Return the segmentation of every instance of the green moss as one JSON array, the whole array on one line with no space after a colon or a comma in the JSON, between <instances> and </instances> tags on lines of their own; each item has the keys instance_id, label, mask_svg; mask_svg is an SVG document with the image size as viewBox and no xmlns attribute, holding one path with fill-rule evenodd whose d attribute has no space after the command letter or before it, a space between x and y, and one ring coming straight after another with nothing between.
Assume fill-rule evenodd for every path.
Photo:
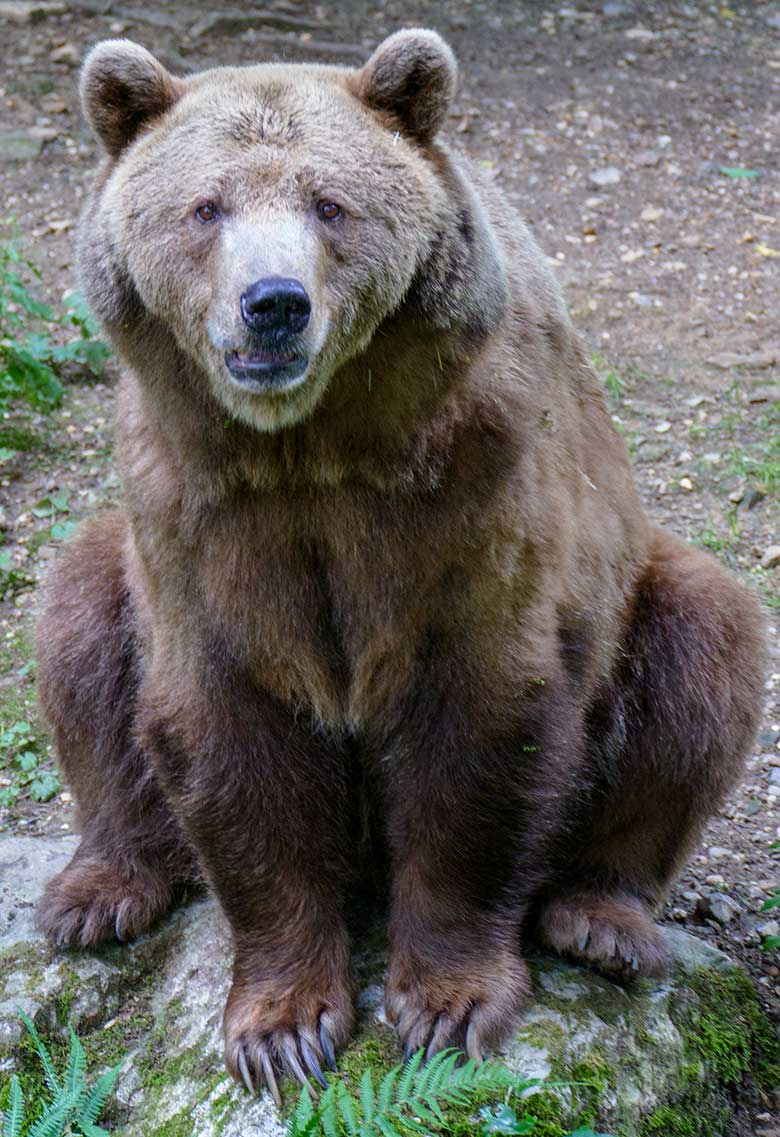
<instances>
[{"instance_id":1,"label":"green moss","mask_svg":"<svg viewBox=\"0 0 780 1137\"><path fill-rule=\"evenodd\" d=\"M763 1011L752 983L745 973L735 968L719 971L703 967L686 978L687 993L681 993L671 1008L672 1017L683 1039L688 1060L682 1069L681 1088L675 1100L658 1108L640 1124L640 1137L650 1137L657 1134L667 1137L722 1137L728 1131L733 1115L734 1092L741 1083L752 1080L768 1090L780 1085L780 1040Z\"/></svg>"},{"instance_id":2,"label":"green moss","mask_svg":"<svg viewBox=\"0 0 780 1137\"><path fill-rule=\"evenodd\" d=\"M746 974L738 969L723 970L699 969L687 978L693 998L679 1001L672 1009L672 1017L684 1040L689 1055L699 1058L712 1076L726 1086L733 1086L750 1074L762 1088L771 1089L780 1085L780 1039L762 1009L752 983Z\"/></svg>"},{"instance_id":3,"label":"green moss","mask_svg":"<svg viewBox=\"0 0 780 1137\"><path fill-rule=\"evenodd\" d=\"M550 1019L539 1018L534 1021L530 1027L524 1027L517 1033L517 1038L535 1048L546 1051L550 1059L553 1073L564 1078L568 1074L557 1067L556 1056L565 1051L567 1036L567 1031L561 1024Z\"/></svg>"},{"instance_id":4,"label":"green moss","mask_svg":"<svg viewBox=\"0 0 780 1137\"><path fill-rule=\"evenodd\" d=\"M640 1137L650 1137L657 1134L663 1137L721 1137L726 1132L733 1113L732 1109L726 1105L716 1106L705 1111L700 1103L682 1102L677 1105L660 1107L641 1123Z\"/></svg>"},{"instance_id":5,"label":"green moss","mask_svg":"<svg viewBox=\"0 0 780 1137\"><path fill-rule=\"evenodd\" d=\"M192 1108L185 1108L172 1117L162 1122L155 1122L155 1137L193 1137Z\"/></svg>"},{"instance_id":6,"label":"green moss","mask_svg":"<svg viewBox=\"0 0 780 1137\"><path fill-rule=\"evenodd\" d=\"M523 1100L522 1104L524 1113L536 1122L533 1132L535 1137L563 1137L571 1131L571 1126L566 1125L563 1106L559 1098L548 1092L535 1094Z\"/></svg>"},{"instance_id":7,"label":"green moss","mask_svg":"<svg viewBox=\"0 0 780 1137\"><path fill-rule=\"evenodd\" d=\"M402 1060L397 1035L388 1028L379 1028L365 1035L349 1046L339 1058L339 1071L351 1091L355 1092L366 1067L370 1066L374 1072L375 1085L390 1069Z\"/></svg>"},{"instance_id":8,"label":"green moss","mask_svg":"<svg viewBox=\"0 0 780 1137\"><path fill-rule=\"evenodd\" d=\"M0 428L0 447L25 452L38 450L44 447L45 443L39 432L37 435L33 430L20 426L9 425Z\"/></svg>"},{"instance_id":9,"label":"green moss","mask_svg":"<svg viewBox=\"0 0 780 1137\"><path fill-rule=\"evenodd\" d=\"M67 976L60 994L54 999L55 1011L58 1022L64 1026L70 1021L72 1004L81 983L74 972L70 972Z\"/></svg>"}]
</instances>

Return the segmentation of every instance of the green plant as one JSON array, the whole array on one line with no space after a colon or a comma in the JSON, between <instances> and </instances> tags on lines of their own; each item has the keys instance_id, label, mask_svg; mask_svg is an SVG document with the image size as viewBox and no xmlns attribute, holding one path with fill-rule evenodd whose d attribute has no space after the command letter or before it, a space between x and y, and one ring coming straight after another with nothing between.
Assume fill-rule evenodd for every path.
<instances>
[{"instance_id":1,"label":"green plant","mask_svg":"<svg viewBox=\"0 0 780 1137\"><path fill-rule=\"evenodd\" d=\"M41 768L41 743L32 724L24 720L18 720L0 729L0 749L12 778L11 784L0 790L0 807L9 808L24 791L37 802L49 801L60 789L59 779L52 771Z\"/></svg>"},{"instance_id":2,"label":"green plant","mask_svg":"<svg viewBox=\"0 0 780 1137\"><path fill-rule=\"evenodd\" d=\"M95 376L101 373L109 352L107 345L98 338L98 327L82 295L73 292L64 298L65 312L59 315L49 306L36 299L24 278L39 278L41 274L37 267L20 253L18 233L0 241L0 410L4 409L10 400L20 398L39 410L48 411L59 405L63 390L60 380L63 367L69 363L88 368ZM64 344L56 342L50 334L55 327L76 333ZM9 457L13 450L3 455Z\"/></svg>"},{"instance_id":3,"label":"green plant","mask_svg":"<svg viewBox=\"0 0 780 1137\"><path fill-rule=\"evenodd\" d=\"M761 945L765 952L773 952L775 948L780 948L780 936L764 936ZM776 908L780 908L780 890L761 905L761 912L771 912ZM780 847L780 841L774 841L770 847L775 853Z\"/></svg>"},{"instance_id":4,"label":"green plant","mask_svg":"<svg viewBox=\"0 0 780 1137\"><path fill-rule=\"evenodd\" d=\"M625 390L626 384L616 367L610 364L602 353L596 351L592 358L593 365L598 373L607 394L610 407L614 409L621 401Z\"/></svg>"},{"instance_id":5,"label":"green plant","mask_svg":"<svg viewBox=\"0 0 780 1137\"><path fill-rule=\"evenodd\" d=\"M426 1063L423 1050L418 1051L405 1065L398 1064L387 1073L376 1089L371 1065L364 1070L357 1095L353 1095L342 1081L332 1081L315 1104L306 1088L302 1091L289 1127L289 1137L405 1137L410 1134L449 1133L448 1120L444 1112L445 1107L468 1108L486 1096L520 1095L543 1086L538 1079L521 1080L499 1061L487 1061L478 1066L472 1059L458 1066L463 1054L451 1048L439 1053ZM483 1106L478 1113L483 1123L480 1133L484 1137L493 1134L532 1134L536 1125L535 1119L523 1113L519 1118L506 1099L500 1106ZM571 1137L605 1137L586 1128L577 1130Z\"/></svg>"},{"instance_id":6,"label":"green plant","mask_svg":"<svg viewBox=\"0 0 780 1137\"><path fill-rule=\"evenodd\" d=\"M25 1107L21 1083L18 1075L13 1075L8 1088L3 1116L2 1137L21 1137L23 1130L27 1137L108 1137L108 1132L96 1125L106 1100L117 1078L121 1064L105 1072L90 1086L86 1079L86 1060L83 1048L74 1031L70 1027L70 1049L67 1067L62 1075L57 1075L52 1058L30 1018L20 1010L20 1015L31 1038L39 1059L45 1084L52 1098L49 1102L38 1100Z\"/></svg>"}]
</instances>

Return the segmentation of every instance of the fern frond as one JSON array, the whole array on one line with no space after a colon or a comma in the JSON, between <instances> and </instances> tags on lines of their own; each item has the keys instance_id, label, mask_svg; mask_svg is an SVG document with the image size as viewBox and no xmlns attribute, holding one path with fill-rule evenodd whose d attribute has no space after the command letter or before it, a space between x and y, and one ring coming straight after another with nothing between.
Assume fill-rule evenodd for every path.
<instances>
[{"instance_id":1,"label":"fern frond","mask_svg":"<svg viewBox=\"0 0 780 1137\"><path fill-rule=\"evenodd\" d=\"M70 1050L68 1063L63 1079L65 1088L68 1092L81 1094L84 1088L84 1075L86 1067L86 1058L84 1050L72 1027L69 1027L70 1039Z\"/></svg>"},{"instance_id":2,"label":"fern frond","mask_svg":"<svg viewBox=\"0 0 780 1137\"><path fill-rule=\"evenodd\" d=\"M423 1049L417 1051L406 1064L395 1066L386 1073L376 1089L374 1083L374 1072L369 1065L363 1072L356 1095L352 1095L342 1081L332 1081L315 1106L307 1093L302 1092L290 1126L290 1137L428 1137L446 1132L447 1120L442 1106L468 1107L476 1095L486 1093L522 1092L540 1084L538 1080L521 1080L499 1061L488 1061L478 1065L471 1059L464 1061L462 1051L451 1048L438 1053L426 1064Z\"/></svg>"},{"instance_id":3,"label":"fern frond","mask_svg":"<svg viewBox=\"0 0 780 1137\"><path fill-rule=\"evenodd\" d=\"M394 1092L399 1075L402 1069L402 1065L398 1064L389 1071L381 1081L377 1094L377 1109L378 1113L382 1114L386 1113L395 1099Z\"/></svg>"},{"instance_id":4,"label":"fern frond","mask_svg":"<svg viewBox=\"0 0 780 1137\"><path fill-rule=\"evenodd\" d=\"M24 1108L21 1087L18 1076L14 1074L11 1079L7 1101L3 1116L3 1137L20 1137L22 1128Z\"/></svg>"},{"instance_id":5,"label":"fern frond","mask_svg":"<svg viewBox=\"0 0 780 1137\"><path fill-rule=\"evenodd\" d=\"M326 1137L340 1137L340 1131L339 1118L334 1085L332 1083L321 1097L318 1111L321 1125Z\"/></svg>"},{"instance_id":6,"label":"fern frond","mask_svg":"<svg viewBox=\"0 0 780 1137\"><path fill-rule=\"evenodd\" d=\"M97 1081L80 1106L77 1120L82 1129L89 1125L94 1125L101 1112L106 1099L112 1089L121 1069L121 1063L105 1072Z\"/></svg>"},{"instance_id":7,"label":"fern frond","mask_svg":"<svg viewBox=\"0 0 780 1137\"><path fill-rule=\"evenodd\" d=\"M371 1066L365 1068L365 1070L361 1078L359 1090L360 1102L364 1122L369 1123L374 1120L375 1108L375 1099Z\"/></svg>"},{"instance_id":8,"label":"fern frond","mask_svg":"<svg viewBox=\"0 0 780 1137\"><path fill-rule=\"evenodd\" d=\"M460 1056L458 1051L454 1050L448 1053L444 1052L445 1056L432 1077L429 1081L429 1092L442 1096L446 1096L448 1100L463 1100L467 1095L468 1083L464 1084L458 1076L456 1065Z\"/></svg>"},{"instance_id":9,"label":"fern frond","mask_svg":"<svg viewBox=\"0 0 780 1137\"><path fill-rule=\"evenodd\" d=\"M47 1086L53 1095L61 1093L61 1083L54 1069L51 1058L47 1049L43 1043L32 1020L19 1008L18 1012L32 1039L39 1057ZM29 1137L38 1137L31 1129Z\"/></svg>"},{"instance_id":10,"label":"fern frond","mask_svg":"<svg viewBox=\"0 0 780 1137\"><path fill-rule=\"evenodd\" d=\"M357 1113L352 1097L343 1083L334 1083L334 1093L337 1107L343 1124L349 1137L359 1137L360 1129Z\"/></svg>"},{"instance_id":11,"label":"fern frond","mask_svg":"<svg viewBox=\"0 0 780 1137\"><path fill-rule=\"evenodd\" d=\"M387 1117L380 1114L376 1114L375 1124L379 1130L383 1137L401 1137L399 1132L390 1122Z\"/></svg>"},{"instance_id":12,"label":"fern frond","mask_svg":"<svg viewBox=\"0 0 780 1137\"><path fill-rule=\"evenodd\" d=\"M28 1131L28 1137L61 1137L68 1109L67 1104L65 1103L47 1109L45 1113Z\"/></svg>"},{"instance_id":13,"label":"fern frond","mask_svg":"<svg viewBox=\"0 0 780 1137\"><path fill-rule=\"evenodd\" d=\"M89 1123L79 1125L84 1137L110 1137L110 1134L105 1130Z\"/></svg>"},{"instance_id":14,"label":"fern frond","mask_svg":"<svg viewBox=\"0 0 780 1137\"><path fill-rule=\"evenodd\" d=\"M438 1052L427 1062L422 1066L414 1083L415 1096L424 1097L431 1086L436 1084L437 1075L440 1067L452 1050L447 1049Z\"/></svg>"},{"instance_id":15,"label":"fern frond","mask_svg":"<svg viewBox=\"0 0 780 1137\"><path fill-rule=\"evenodd\" d=\"M397 1088L397 1100L402 1101L408 1099L411 1093L411 1089L419 1069L424 1057L424 1051L421 1047L409 1060L404 1067Z\"/></svg>"}]
</instances>

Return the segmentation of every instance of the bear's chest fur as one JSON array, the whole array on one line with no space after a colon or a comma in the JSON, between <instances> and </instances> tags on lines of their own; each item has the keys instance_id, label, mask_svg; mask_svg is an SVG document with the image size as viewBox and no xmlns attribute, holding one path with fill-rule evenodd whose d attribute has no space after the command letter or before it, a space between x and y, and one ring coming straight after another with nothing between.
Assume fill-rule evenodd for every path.
<instances>
[{"instance_id":1,"label":"bear's chest fur","mask_svg":"<svg viewBox=\"0 0 780 1137\"><path fill-rule=\"evenodd\" d=\"M227 657L249 671L262 688L289 703L311 709L323 723L355 729L378 716L412 685L431 638L466 644L477 654L480 637L491 637L494 653L496 630L522 603L523 549L514 532L506 537L442 496L388 498L363 489L282 495L248 493L208 513L192 531L170 519L165 531L151 524L148 508L134 534L140 557L136 578L150 612L150 650L172 656L169 667L183 668L204 637L220 642Z\"/></svg>"}]
</instances>

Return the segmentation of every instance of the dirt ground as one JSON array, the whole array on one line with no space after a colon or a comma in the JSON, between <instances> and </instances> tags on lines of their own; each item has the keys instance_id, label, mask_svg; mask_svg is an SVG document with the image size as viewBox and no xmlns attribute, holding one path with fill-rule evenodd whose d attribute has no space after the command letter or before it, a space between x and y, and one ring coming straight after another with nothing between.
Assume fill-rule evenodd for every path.
<instances>
[{"instance_id":1,"label":"dirt ground","mask_svg":"<svg viewBox=\"0 0 780 1137\"><path fill-rule=\"evenodd\" d=\"M629 445L645 503L653 516L686 538L708 547L760 591L767 604L772 650L765 723L742 783L707 832L667 905L666 918L681 922L745 963L770 1009L780 1019L780 953L761 950L761 938L778 930L761 906L780 882L780 739L780 548L780 471L780 3L572 3L566 4L413 0L368 4L284 0L232 10L196 4L149 7L106 0L48 4L23 21L0 17L0 134L23 134L37 156L9 160L0 141L0 212L19 221L28 253L43 267L42 293L54 302L75 283L73 228L97 154L78 112L77 67L87 47L103 38L124 34L145 44L175 71L280 58L356 63L387 33L407 24L433 25L449 39L461 60L461 89L448 129L451 142L485 165L529 220L564 285L570 306L605 380L615 418ZM33 721L29 631L37 582L56 549L51 520L31 512L36 503L62 489L71 496L61 513L75 520L118 491L109 453L113 397L110 367L105 382L69 385L63 409L47 420L13 411L0 429L0 447L27 437L28 447L0 469L3 538L24 580L1 604L0 726L21 715ZM41 805L21 797L7 815L8 824L32 832L71 825L67 791Z\"/></svg>"}]
</instances>

